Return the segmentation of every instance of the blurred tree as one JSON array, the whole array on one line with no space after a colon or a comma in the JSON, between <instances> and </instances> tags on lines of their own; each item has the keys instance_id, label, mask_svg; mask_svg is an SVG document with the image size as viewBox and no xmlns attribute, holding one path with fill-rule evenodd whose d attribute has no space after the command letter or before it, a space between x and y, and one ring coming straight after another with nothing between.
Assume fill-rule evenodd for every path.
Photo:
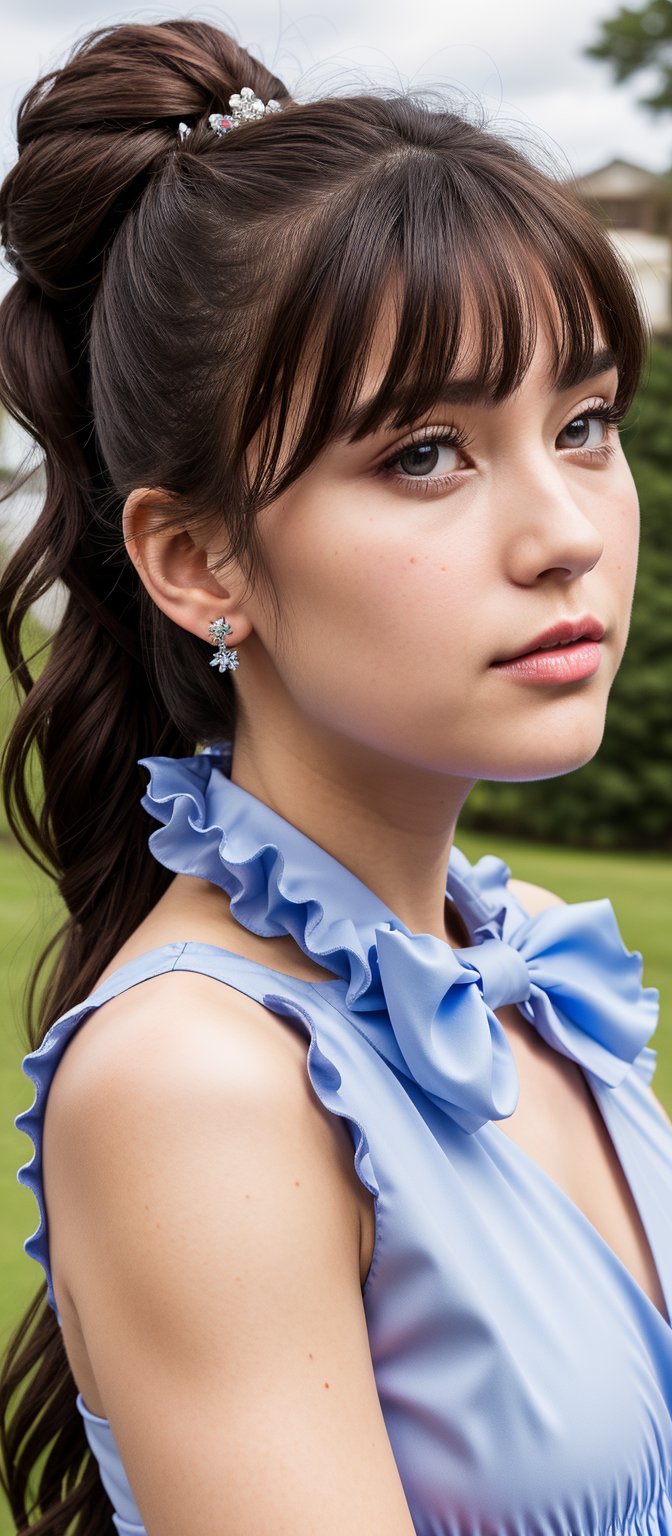
<instances>
[{"instance_id":1,"label":"blurred tree","mask_svg":"<svg viewBox=\"0 0 672 1536\"><path fill-rule=\"evenodd\" d=\"M672 41L672 0L649 0L640 8L621 7L615 17L600 22L601 35L598 41L583 50L586 57L608 62L612 67L618 84L644 69L655 67L659 73L659 89L651 96L639 98L639 103L655 114L672 110L672 52L669 46Z\"/></svg>"}]
</instances>

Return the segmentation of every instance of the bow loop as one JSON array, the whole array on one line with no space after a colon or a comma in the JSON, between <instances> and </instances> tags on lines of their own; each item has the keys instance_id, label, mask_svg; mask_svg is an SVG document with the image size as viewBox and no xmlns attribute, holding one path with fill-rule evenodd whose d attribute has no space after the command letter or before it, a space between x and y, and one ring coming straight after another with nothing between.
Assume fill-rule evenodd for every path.
<instances>
[{"instance_id":1,"label":"bow loop","mask_svg":"<svg viewBox=\"0 0 672 1536\"><path fill-rule=\"evenodd\" d=\"M516 1107L520 1088L511 1050L499 1020L484 1002L482 992L483 976L470 957L477 953L478 948L457 951L429 934L411 935L383 925L376 929L379 974L394 1035L411 1075L436 1103L471 1134L489 1119L509 1116ZM489 970L490 984L494 986L495 960L492 955Z\"/></svg>"},{"instance_id":2,"label":"bow loop","mask_svg":"<svg viewBox=\"0 0 672 1536\"><path fill-rule=\"evenodd\" d=\"M655 987L642 987L642 953L625 949L611 902L606 898L593 901L551 906L522 924L508 941L518 949L527 967L531 983L531 996L522 1009L548 1044L584 1067L611 1088L619 1085L655 1030L659 1011L659 992Z\"/></svg>"}]
</instances>

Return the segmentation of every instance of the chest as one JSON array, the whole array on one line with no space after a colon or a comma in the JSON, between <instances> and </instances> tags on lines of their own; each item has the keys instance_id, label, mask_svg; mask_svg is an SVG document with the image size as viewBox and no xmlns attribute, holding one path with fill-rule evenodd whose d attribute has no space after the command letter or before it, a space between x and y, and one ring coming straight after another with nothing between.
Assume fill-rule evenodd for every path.
<instances>
[{"instance_id":1,"label":"chest","mask_svg":"<svg viewBox=\"0 0 672 1536\"><path fill-rule=\"evenodd\" d=\"M550 1047L521 1016L514 1004L496 1010L515 1059L520 1085L519 1102L512 1116L492 1123L498 1132L512 1139L563 1191L584 1214L667 1320L667 1311L656 1267L636 1204L601 1113L580 1067Z\"/></svg>"}]
</instances>

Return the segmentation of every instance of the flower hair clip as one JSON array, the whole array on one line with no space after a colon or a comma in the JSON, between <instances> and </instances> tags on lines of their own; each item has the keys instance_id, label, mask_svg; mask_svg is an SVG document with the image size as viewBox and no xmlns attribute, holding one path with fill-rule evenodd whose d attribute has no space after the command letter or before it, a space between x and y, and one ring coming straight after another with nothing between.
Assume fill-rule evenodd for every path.
<instances>
[{"instance_id":1,"label":"flower hair clip","mask_svg":"<svg viewBox=\"0 0 672 1536\"><path fill-rule=\"evenodd\" d=\"M230 114L214 113L210 114L208 121L210 128L220 136L250 121L256 121L265 115L282 110L280 102L272 97L265 105L252 88L246 86L241 88L240 92L230 95L228 103ZM192 130L186 123L180 122L178 127L179 139L183 142Z\"/></svg>"}]
</instances>

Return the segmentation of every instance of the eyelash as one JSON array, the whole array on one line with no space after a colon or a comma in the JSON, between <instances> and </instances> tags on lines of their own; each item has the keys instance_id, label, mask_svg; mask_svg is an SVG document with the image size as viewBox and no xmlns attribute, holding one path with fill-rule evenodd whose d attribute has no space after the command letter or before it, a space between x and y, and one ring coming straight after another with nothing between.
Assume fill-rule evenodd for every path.
<instances>
[{"instance_id":1,"label":"eyelash","mask_svg":"<svg viewBox=\"0 0 672 1536\"><path fill-rule=\"evenodd\" d=\"M462 470L435 479L395 474L394 468L409 448L431 442L441 447L455 448L461 452L469 448L474 439L457 427L448 432L434 431L430 428L418 431L392 456L382 463L377 473L390 478L400 484L417 486L413 493L427 494L434 489L444 490L458 483L462 477ZM560 431L565 431L578 420L601 420L616 428L622 423L625 413L614 404L609 405L604 402L598 406L588 408L577 413ZM583 455L594 461L607 462L615 452L613 436L609 434L611 439L593 449L577 449L572 451Z\"/></svg>"}]
</instances>

